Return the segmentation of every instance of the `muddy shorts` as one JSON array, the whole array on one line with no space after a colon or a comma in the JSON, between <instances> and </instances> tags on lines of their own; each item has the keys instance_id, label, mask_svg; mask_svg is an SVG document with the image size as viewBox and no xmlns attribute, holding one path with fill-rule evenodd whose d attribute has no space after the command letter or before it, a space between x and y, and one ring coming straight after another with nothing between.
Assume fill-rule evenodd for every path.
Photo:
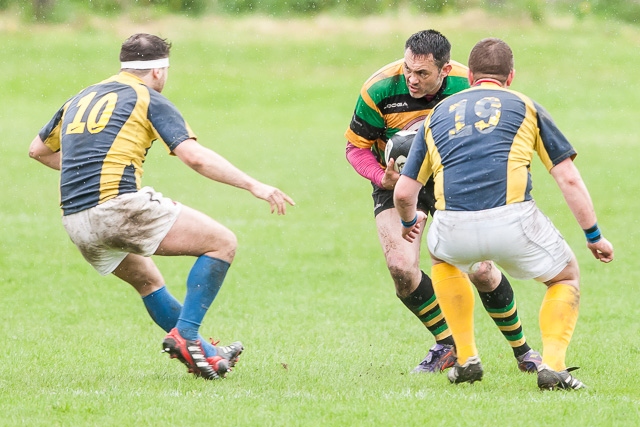
<instances>
[{"instance_id":1,"label":"muddy shorts","mask_svg":"<svg viewBox=\"0 0 640 427\"><path fill-rule=\"evenodd\" d=\"M85 258L100 274L105 275L112 273L129 253L147 256L154 254L162 241L178 218L182 205L163 196L149 187L145 187L137 192L124 194L89 209L69 215L63 216L63 225L71 239Z\"/></svg>"}]
</instances>

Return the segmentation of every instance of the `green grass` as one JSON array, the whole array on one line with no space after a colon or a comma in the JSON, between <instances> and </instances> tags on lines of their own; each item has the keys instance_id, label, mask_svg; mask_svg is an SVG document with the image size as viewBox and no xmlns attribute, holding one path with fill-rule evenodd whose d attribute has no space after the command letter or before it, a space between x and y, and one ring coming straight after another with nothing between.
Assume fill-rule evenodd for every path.
<instances>
[{"instance_id":1,"label":"green grass","mask_svg":"<svg viewBox=\"0 0 640 427\"><path fill-rule=\"evenodd\" d=\"M1 166L0 315L4 330L0 366L0 426L152 425L343 426L448 424L462 426L634 426L640 423L640 405L637 297L638 221L640 182L637 177L640 94L638 79L640 30L603 21L559 19L544 26L466 15L440 18L419 16L354 20L321 18L305 21L271 21L249 17L238 21L173 19L159 22L89 21L54 27L25 27L6 16L0 17ZM396 298L378 243L371 211L370 186L344 161L344 133L361 85L375 69L401 56L405 38L424 27L439 28L452 40L454 58L466 63L467 52L481 37L498 36L508 41L515 51L517 75L513 86L545 105L580 153L576 161L592 193L604 234L615 244L617 258L610 266L596 263L584 247L584 239L552 180L538 162L534 166L534 197L567 237L582 265L583 285L581 315L567 359L590 389L573 393L540 393L533 377L518 372L508 347L478 302L476 309L477 340L485 368L485 380L473 385L450 386L444 375L412 376L407 372L422 359L433 340ZM284 218L268 214L268 206L249 194L203 179L155 146L145 166L144 183L221 221L237 233L240 245L234 265L203 326L202 333L227 341L241 339L247 348L237 369L225 381L207 382L190 377L179 363L159 353L162 333L148 317L134 290L113 277L102 278L83 260L60 226L56 174L27 158L27 148L34 135L65 99L86 85L116 72L119 44L136 31L154 31L174 41L170 79L164 92L182 111L204 145L212 147L252 175L289 193L298 203ZM513 281L528 342L540 349L537 315L544 288L539 283ZM181 299L192 259L157 258L171 292Z\"/></svg>"}]
</instances>

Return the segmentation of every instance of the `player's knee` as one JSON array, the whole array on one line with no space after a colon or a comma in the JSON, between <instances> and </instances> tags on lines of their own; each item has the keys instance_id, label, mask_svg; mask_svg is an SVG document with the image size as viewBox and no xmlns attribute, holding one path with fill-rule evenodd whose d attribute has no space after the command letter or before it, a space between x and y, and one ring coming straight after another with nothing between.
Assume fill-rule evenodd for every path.
<instances>
[{"instance_id":1,"label":"player's knee","mask_svg":"<svg viewBox=\"0 0 640 427\"><path fill-rule=\"evenodd\" d=\"M226 235L227 245L228 247L233 249L233 251L235 251L237 247L238 243L236 235L233 232L229 231L227 237Z\"/></svg>"},{"instance_id":2,"label":"player's knee","mask_svg":"<svg viewBox=\"0 0 640 427\"><path fill-rule=\"evenodd\" d=\"M215 235L209 238L209 247L205 254L206 255L214 258L218 258L231 263L234 259L238 243L237 238L234 233L225 228L222 232L218 231Z\"/></svg>"},{"instance_id":3,"label":"player's knee","mask_svg":"<svg viewBox=\"0 0 640 427\"><path fill-rule=\"evenodd\" d=\"M502 276L501 272L495 268L495 266L489 261L477 262L472 266L472 270L469 274L469 277L473 284L482 292L490 292L498 285Z\"/></svg>"},{"instance_id":4,"label":"player's knee","mask_svg":"<svg viewBox=\"0 0 640 427\"><path fill-rule=\"evenodd\" d=\"M399 258L389 259L387 265L389 271L393 279L402 279L409 275L413 270L412 265L403 260Z\"/></svg>"},{"instance_id":5,"label":"player's knee","mask_svg":"<svg viewBox=\"0 0 640 427\"><path fill-rule=\"evenodd\" d=\"M551 286L555 284L560 284L560 283L572 286L578 290L580 289L580 270L577 261L574 256L567 265L560 273L550 280L549 280L544 283L548 286Z\"/></svg>"},{"instance_id":6,"label":"player's knee","mask_svg":"<svg viewBox=\"0 0 640 427\"><path fill-rule=\"evenodd\" d=\"M403 266L389 265L389 271L393 280L395 284L396 289L396 293L400 296L405 296L411 293L414 287L412 282L412 278L414 273L411 269L407 269L407 267Z\"/></svg>"},{"instance_id":7,"label":"player's knee","mask_svg":"<svg viewBox=\"0 0 640 427\"><path fill-rule=\"evenodd\" d=\"M231 262L235 256L238 244L237 238L235 234L228 229L224 236L223 236L220 250L225 252Z\"/></svg>"}]
</instances>

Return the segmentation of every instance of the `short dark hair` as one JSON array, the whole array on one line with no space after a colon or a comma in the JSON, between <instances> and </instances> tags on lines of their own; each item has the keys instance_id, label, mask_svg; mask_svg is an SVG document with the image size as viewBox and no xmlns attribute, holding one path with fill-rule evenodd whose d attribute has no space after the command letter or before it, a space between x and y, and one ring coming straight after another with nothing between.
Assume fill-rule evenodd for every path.
<instances>
[{"instance_id":1,"label":"short dark hair","mask_svg":"<svg viewBox=\"0 0 640 427\"><path fill-rule=\"evenodd\" d=\"M167 40L154 35L143 33L139 33L131 36L123 42L120 53L120 62L146 60L155 60L169 57L171 45Z\"/></svg>"},{"instance_id":2,"label":"short dark hair","mask_svg":"<svg viewBox=\"0 0 640 427\"><path fill-rule=\"evenodd\" d=\"M507 79L514 66L513 52L506 42L497 38L485 38L478 42L473 48L470 53L468 63L469 69L473 74L475 79L486 77L493 78L504 83Z\"/></svg>"},{"instance_id":3,"label":"short dark hair","mask_svg":"<svg viewBox=\"0 0 640 427\"><path fill-rule=\"evenodd\" d=\"M439 32L435 30L430 29L428 30L424 30L411 35L405 44L405 50L409 48L414 55L427 56L432 55L436 65L440 69L450 61L451 45L447 38Z\"/></svg>"}]
</instances>

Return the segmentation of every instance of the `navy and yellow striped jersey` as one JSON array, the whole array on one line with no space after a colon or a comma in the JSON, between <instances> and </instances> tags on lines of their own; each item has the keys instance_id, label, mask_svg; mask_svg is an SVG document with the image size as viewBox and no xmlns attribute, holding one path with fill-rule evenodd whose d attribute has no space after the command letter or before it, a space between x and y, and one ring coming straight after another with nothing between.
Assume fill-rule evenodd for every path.
<instances>
[{"instance_id":1,"label":"navy and yellow striped jersey","mask_svg":"<svg viewBox=\"0 0 640 427\"><path fill-rule=\"evenodd\" d=\"M142 167L148 151L156 139L162 140L170 152L182 142L195 136L175 106L161 94L148 87L136 76L123 72L83 90L65 103L39 133L40 138L52 151L61 151L61 176L60 181L61 205L64 216L90 208L122 194L136 191L141 188Z\"/></svg>"},{"instance_id":2,"label":"navy and yellow striped jersey","mask_svg":"<svg viewBox=\"0 0 640 427\"><path fill-rule=\"evenodd\" d=\"M467 67L455 61L450 61L452 69L448 76L444 79L442 87L433 99L429 100L424 98L416 99L410 95L403 72L404 58L383 67L375 73L366 81L361 90L350 125L345 134L346 139L358 148L371 148L381 165L386 166L384 160L384 152L387 140L397 132L401 130L416 130L421 123L438 102L452 94L468 88Z\"/></svg>"},{"instance_id":3,"label":"navy and yellow striped jersey","mask_svg":"<svg viewBox=\"0 0 640 427\"><path fill-rule=\"evenodd\" d=\"M437 210L473 211L484 210L531 199L532 182L530 172L530 165L535 151L548 171L563 160L576 157L576 152L549 115L542 107L525 95L509 89L503 88L494 83L483 83L448 98L436 107L419 130L402 173L424 184L433 175Z\"/></svg>"}]
</instances>

